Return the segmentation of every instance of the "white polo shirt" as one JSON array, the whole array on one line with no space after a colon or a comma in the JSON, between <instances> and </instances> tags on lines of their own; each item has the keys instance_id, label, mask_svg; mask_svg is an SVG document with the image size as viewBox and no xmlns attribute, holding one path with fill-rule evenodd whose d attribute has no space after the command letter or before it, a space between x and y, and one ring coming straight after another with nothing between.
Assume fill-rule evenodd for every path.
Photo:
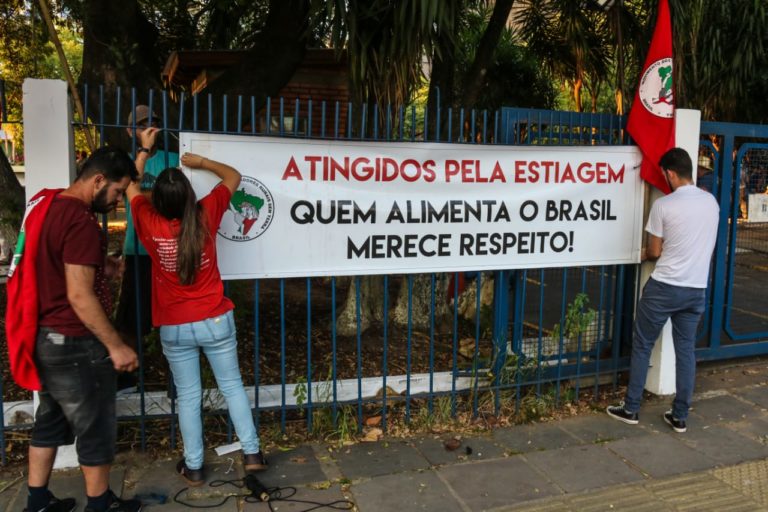
<instances>
[{"instance_id":1,"label":"white polo shirt","mask_svg":"<svg viewBox=\"0 0 768 512\"><path fill-rule=\"evenodd\" d=\"M719 220L719 206L713 195L692 185L686 185L678 188L672 193L657 200L652 206L645 230L649 233L662 239L662 253L651 276L654 280L675 286L699 288L707 288L710 263L716 240Z\"/></svg>"}]
</instances>

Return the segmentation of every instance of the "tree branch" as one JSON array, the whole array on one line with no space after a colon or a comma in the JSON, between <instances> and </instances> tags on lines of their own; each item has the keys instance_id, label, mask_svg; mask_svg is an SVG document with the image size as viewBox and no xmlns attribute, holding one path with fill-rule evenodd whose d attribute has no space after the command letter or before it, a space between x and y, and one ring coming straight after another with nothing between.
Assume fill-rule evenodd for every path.
<instances>
[{"instance_id":1,"label":"tree branch","mask_svg":"<svg viewBox=\"0 0 768 512\"><path fill-rule=\"evenodd\" d=\"M481 40L466 78L462 104L467 108L474 107L483 84L487 70L494 53L507 22L514 0L497 0L486 30Z\"/></svg>"}]
</instances>

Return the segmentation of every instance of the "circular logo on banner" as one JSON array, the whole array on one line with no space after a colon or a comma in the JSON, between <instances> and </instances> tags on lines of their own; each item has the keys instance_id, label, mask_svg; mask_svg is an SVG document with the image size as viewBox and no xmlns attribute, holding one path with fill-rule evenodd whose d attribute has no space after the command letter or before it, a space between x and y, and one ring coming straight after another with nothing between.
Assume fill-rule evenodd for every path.
<instances>
[{"instance_id":1,"label":"circular logo on banner","mask_svg":"<svg viewBox=\"0 0 768 512\"><path fill-rule=\"evenodd\" d=\"M242 176L241 184L232 196L227 210L222 219L218 234L229 240L240 242L246 242L257 238L267 230L274 216L274 200L268 189L258 180L249 176Z\"/></svg>"},{"instance_id":2,"label":"circular logo on banner","mask_svg":"<svg viewBox=\"0 0 768 512\"><path fill-rule=\"evenodd\" d=\"M672 118L674 114L674 105L672 67L672 58L665 58L656 61L651 64L644 73L640 82L639 91L639 97L644 107L651 113L659 117L668 118Z\"/></svg>"}]
</instances>

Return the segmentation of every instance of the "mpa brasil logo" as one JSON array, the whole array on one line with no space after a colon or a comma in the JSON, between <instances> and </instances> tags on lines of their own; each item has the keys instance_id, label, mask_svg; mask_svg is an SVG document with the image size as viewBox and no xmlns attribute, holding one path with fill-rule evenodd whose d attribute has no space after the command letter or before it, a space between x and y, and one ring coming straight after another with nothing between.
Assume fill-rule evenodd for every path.
<instances>
[{"instance_id":1,"label":"mpa brasil logo","mask_svg":"<svg viewBox=\"0 0 768 512\"><path fill-rule=\"evenodd\" d=\"M659 117L666 118L672 118L674 114L674 107L673 84L672 72L673 68L671 58L666 58L655 61L648 67L642 77L639 88L639 97L644 107L651 113Z\"/></svg>"},{"instance_id":2,"label":"mpa brasil logo","mask_svg":"<svg viewBox=\"0 0 768 512\"><path fill-rule=\"evenodd\" d=\"M240 242L250 241L258 237L267 230L274 216L274 201L272 195L266 187L258 180L249 176L243 176L240 186L232 196L219 228L218 234L229 240Z\"/></svg>"}]
</instances>

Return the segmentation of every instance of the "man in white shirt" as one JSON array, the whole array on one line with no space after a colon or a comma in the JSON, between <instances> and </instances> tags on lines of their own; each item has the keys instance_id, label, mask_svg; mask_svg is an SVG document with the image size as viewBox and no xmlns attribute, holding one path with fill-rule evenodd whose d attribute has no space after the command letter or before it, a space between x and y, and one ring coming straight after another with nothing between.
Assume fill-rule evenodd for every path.
<instances>
[{"instance_id":1,"label":"man in white shirt","mask_svg":"<svg viewBox=\"0 0 768 512\"><path fill-rule=\"evenodd\" d=\"M664 413L663 418L677 433L685 432L687 418L695 382L695 345L697 328L704 309L710 262L716 240L719 218L719 207L713 195L698 188L693 184L691 159L685 151L674 147L663 155L659 164L668 181L673 192L653 203L646 228L649 237L641 259L657 260L656 266L642 293L637 309L634 330L630 368L630 379L623 404L607 407L607 415L629 424L638 424L639 412L652 349L667 320L671 318L676 359L676 394L671 410Z\"/></svg>"}]
</instances>

